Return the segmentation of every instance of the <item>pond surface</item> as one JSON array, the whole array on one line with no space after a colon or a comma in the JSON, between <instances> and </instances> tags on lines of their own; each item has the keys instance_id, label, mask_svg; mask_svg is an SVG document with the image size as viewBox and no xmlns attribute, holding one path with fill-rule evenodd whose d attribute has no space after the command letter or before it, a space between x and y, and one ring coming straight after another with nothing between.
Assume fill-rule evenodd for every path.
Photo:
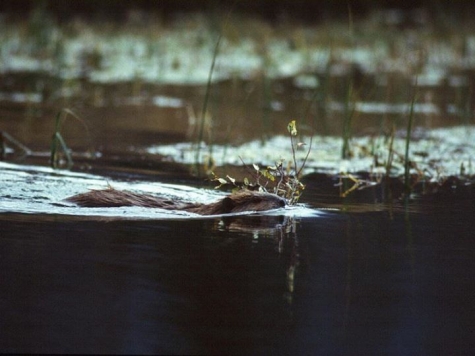
<instances>
[{"instance_id":1,"label":"pond surface","mask_svg":"<svg viewBox=\"0 0 475 356\"><path fill-rule=\"evenodd\" d=\"M96 23L79 19L57 23L42 12L25 21L0 17L0 129L2 133L0 175L0 353L211 354L321 355L335 354L384 355L471 354L475 346L475 278L475 228L473 99L475 38L472 27L464 23L435 35L430 19L404 29L382 22L379 14L356 24L354 33L343 23L303 26L287 23L279 27L252 19L232 18L226 26L209 92L207 112L202 116L209 71L220 25L203 16L180 17L169 23L156 22L152 14L145 26L136 24ZM300 166L314 137L303 180L306 185L300 205L265 213L210 217L145 208L81 209L63 200L71 195L109 186L206 204L223 196L208 182L190 175L190 165L211 161L219 175L242 179L243 164L273 165L281 159L292 162L292 153L285 127L294 118L306 148L295 153ZM59 130L73 156L72 171L47 168L56 115L68 107ZM415 118L410 143L411 176L419 181L410 196L402 199L406 132L411 109ZM350 158L340 159L345 125L350 125ZM351 188L349 173L369 184L342 197Z\"/></svg>"},{"instance_id":2,"label":"pond surface","mask_svg":"<svg viewBox=\"0 0 475 356\"><path fill-rule=\"evenodd\" d=\"M469 354L473 348L475 248L473 226L475 207L473 189L468 186L424 196L414 195L409 202L382 200L383 192L377 187L359 191L347 198L339 198L335 182L313 175L308 177L303 207L295 210L253 215L186 219L158 213L111 208L115 213L84 214L81 209L60 204L62 199L79 190L104 184L98 176L51 171L47 169L5 164L2 168L4 184L15 180L17 187L2 190L0 251L1 291L0 343L2 352L22 353L287 354ZM130 189L144 189L143 178L127 182L108 179L113 186ZM172 194L197 198L196 191L164 185ZM24 192L16 204L11 194L15 189ZM217 193L204 193L204 201ZM154 183L149 183L148 190L153 192Z\"/></svg>"}]
</instances>

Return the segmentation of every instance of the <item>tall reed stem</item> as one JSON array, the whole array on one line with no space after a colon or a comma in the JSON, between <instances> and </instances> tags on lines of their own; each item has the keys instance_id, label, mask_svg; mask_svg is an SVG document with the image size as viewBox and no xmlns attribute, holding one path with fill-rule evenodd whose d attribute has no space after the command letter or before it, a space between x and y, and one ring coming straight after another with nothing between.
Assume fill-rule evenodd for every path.
<instances>
[{"instance_id":1,"label":"tall reed stem","mask_svg":"<svg viewBox=\"0 0 475 356\"><path fill-rule=\"evenodd\" d=\"M352 119L354 112L354 108L351 101L353 89L352 79L349 80L345 105L344 119L343 128L343 139L342 150L341 155L342 159L346 159L350 157L350 147L349 143L351 136L351 125Z\"/></svg>"},{"instance_id":2,"label":"tall reed stem","mask_svg":"<svg viewBox=\"0 0 475 356\"><path fill-rule=\"evenodd\" d=\"M219 50L220 43L223 36L223 32L221 31L216 42L213 53L213 57L208 76L204 101L201 113L201 118L198 136L198 138L195 156L195 168L197 176L201 176L201 167L200 163L201 149L201 143L203 140L207 109L209 100L213 74ZM226 26L233 8L237 2L236 0L232 5L227 14L224 24ZM213 149L210 147L210 156Z\"/></svg>"},{"instance_id":3,"label":"tall reed stem","mask_svg":"<svg viewBox=\"0 0 475 356\"><path fill-rule=\"evenodd\" d=\"M211 87L212 81L212 76L213 74L220 43L223 36L221 32L219 35L214 49L212 62L208 76L205 95L202 109L201 113L199 130L195 155L195 166L197 175L200 176L201 174L200 164L201 148L201 143L203 140L205 122Z\"/></svg>"},{"instance_id":4,"label":"tall reed stem","mask_svg":"<svg viewBox=\"0 0 475 356\"><path fill-rule=\"evenodd\" d=\"M406 194L410 194L411 189L410 180L410 173L411 163L409 159L409 154L411 135L414 117L414 108L417 96L418 80L417 76L416 76L414 85L413 90L408 121L406 134L405 157L404 174L405 190Z\"/></svg>"}]
</instances>

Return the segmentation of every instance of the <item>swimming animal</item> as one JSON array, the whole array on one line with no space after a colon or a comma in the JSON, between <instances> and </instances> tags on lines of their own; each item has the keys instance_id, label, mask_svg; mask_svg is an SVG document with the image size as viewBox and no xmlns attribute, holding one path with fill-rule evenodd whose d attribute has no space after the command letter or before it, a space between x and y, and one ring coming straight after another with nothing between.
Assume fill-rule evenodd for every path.
<instances>
[{"instance_id":1,"label":"swimming animal","mask_svg":"<svg viewBox=\"0 0 475 356\"><path fill-rule=\"evenodd\" d=\"M82 207L111 207L134 206L156 208L160 208L170 210L179 210L191 212L203 215L213 215L234 213L252 211L263 211L280 208L286 206L286 200L274 194L245 190L231 194L215 202L209 204L191 203L182 202L163 198L147 194L141 194L128 191L123 191L112 188L101 190L93 190L69 197L66 201L72 202Z\"/></svg>"}]
</instances>

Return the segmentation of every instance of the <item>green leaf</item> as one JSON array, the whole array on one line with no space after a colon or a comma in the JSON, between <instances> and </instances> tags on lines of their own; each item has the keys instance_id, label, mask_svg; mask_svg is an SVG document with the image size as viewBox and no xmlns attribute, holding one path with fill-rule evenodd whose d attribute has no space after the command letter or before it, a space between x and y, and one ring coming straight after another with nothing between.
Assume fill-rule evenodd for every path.
<instances>
[{"instance_id":1,"label":"green leaf","mask_svg":"<svg viewBox=\"0 0 475 356\"><path fill-rule=\"evenodd\" d=\"M271 174L268 170L262 170L261 173L263 176L271 181L274 181L275 180L275 176Z\"/></svg>"}]
</instances>

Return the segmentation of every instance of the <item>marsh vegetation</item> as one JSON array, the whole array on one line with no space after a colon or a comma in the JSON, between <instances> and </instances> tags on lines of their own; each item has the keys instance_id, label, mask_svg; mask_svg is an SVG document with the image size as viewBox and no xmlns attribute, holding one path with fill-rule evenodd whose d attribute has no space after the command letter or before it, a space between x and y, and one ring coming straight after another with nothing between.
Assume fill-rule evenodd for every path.
<instances>
[{"instance_id":1,"label":"marsh vegetation","mask_svg":"<svg viewBox=\"0 0 475 356\"><path fill-rule=\"evenodd\" d=\"M308 21L310 9L303 20L275 10L272 18L240 11L240 6L182 13L126 9L122 2L99 1L97 16L49 11L48 2L37 2L25 16L7 12L0 15L0 216L2 228L0 269L6 285L0 293L3 333L0 337L1 353L51 353L348 354L408 354L467 353L472 351L474 248L473 235L475 164L474 88L475 82L475 28L469 12L443 11L440 2L430 8L388 9L380 6L362 14L345 5L343 14ZM70 196L109 187L167 201L206 206L225 197L224 192L242 188L279 194L290 206L270 212L201 216L189 212L139 206L80 208L64 199ZM103 11L114 3L121 13ZM53 2L64 10L67 2Z\"/></svg>"},{"instance_id":2,"label":"marsh vegetation","mask_svg":"<svg viewBox=\"0 0 475 356\"><path fill-rule=\"evenodd\" d=\"M219 14L195 13L164 19L157 13L130 12L124 25L113 21L91 22L79 16L62 23L39 5L26 20L19 21L5 16L1 23L0 41L2 50L0 98L2 102L3 131L33 151L43 150L53 130L51 161L56 167L61 165L57 155L60 147L69 167L73 159L70 155L107 151L153 156L155 160L170 160L196 167L190 171L202 176L217 170L218 176L226 176L226 165L289 165L295 163L288 145L279 138L290 120L297 119L301 141L312 139L313 145L303 173L354 174L359 171L370 172L378 182L381 176L417 177L418 181L444 182L450 176L473 177L473 115L472 94L475 51L475 31L468 22L447 21L447 31L438 32L435 13L422 8L408 11L377 9L363 18L353 18L350 10L347 18L314 24L300 24L291 20L274 22L229 11ZM59 112L81 119L62 127L63 133L50 129L51 123ZM294 154L301 158L307 156L306 148L299 146ZM2 154L8 159L16 148L11 147Z\"/></svg>"}]
</instances>

